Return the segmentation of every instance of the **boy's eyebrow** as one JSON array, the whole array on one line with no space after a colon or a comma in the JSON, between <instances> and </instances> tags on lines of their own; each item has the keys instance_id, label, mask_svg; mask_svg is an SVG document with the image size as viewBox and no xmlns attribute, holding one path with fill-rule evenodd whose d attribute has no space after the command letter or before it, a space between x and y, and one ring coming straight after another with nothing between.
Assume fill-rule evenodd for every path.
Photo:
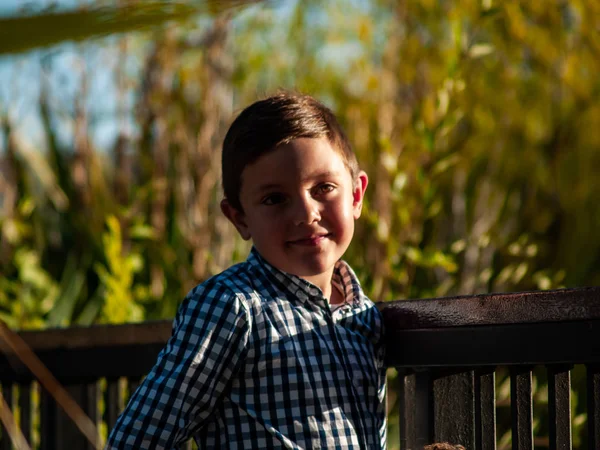
<instances>
[{"instance_id":1,"label":"boy's eyebrow","mask_svg":"<svg viewBox=\"0 0 600 450\"><path fill-rule=\"evenodd\" d=\"M324 178L337 176L340 173L336 171L326 171L324 172L319 173L315 174L310 175L312 176L307 177L307 179L314 178Z\"/></svg>"},{"instance_id":2,"label":"boy's eyebrow","mask_svg":"<svg viewBox=\"0 0 600 450\"><path fill-rule=\"evenodd\" d=\"M255 190L258 192L262 192L272 190L280 189L281 187L281 185L273 183L271 183L262 185L261 184L257 185Z\"/></svg>"},{"instance_id":3,"label":"boy's eyebrow","mask_svg":"<svg viewBox=\"0 0 600 450\"><path fill-rule=\"evenodd\" d=\"M314 174L309 174L308 176L301 178L301 182L307 181L307 180L324 178L335 177L340 173L337 171L324 171L326 172L321 172ZM258 184L254 190L258 192L263 192L265 191L281 189L282 185L278 183L268 183L264 184Z\"/></svg>"}]
</instances>

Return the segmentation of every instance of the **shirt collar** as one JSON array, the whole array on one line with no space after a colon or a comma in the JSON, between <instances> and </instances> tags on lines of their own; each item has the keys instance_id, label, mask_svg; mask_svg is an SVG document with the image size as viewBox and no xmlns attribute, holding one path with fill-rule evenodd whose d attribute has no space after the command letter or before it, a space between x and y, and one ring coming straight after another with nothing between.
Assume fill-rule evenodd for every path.
<instances>
[{"instance_id":1,"label":"shirt collar","mask_svg":"<svg viewBox=\"0 0 600 450\"><path fill-rule=\"evenodd\" d=\"M261 272L285 293L299 300L303 303L310 299L312 303L324 301L321 289L300 277L283 271L275 267L265 260L253 245L253 247L247 259L248 264ZM334 266L333 279L342 289L344 296L345 303L356 307L363 304L363 292L359 282L352 268L344 260L338 260Z\"/></svg>"}]
</instances>

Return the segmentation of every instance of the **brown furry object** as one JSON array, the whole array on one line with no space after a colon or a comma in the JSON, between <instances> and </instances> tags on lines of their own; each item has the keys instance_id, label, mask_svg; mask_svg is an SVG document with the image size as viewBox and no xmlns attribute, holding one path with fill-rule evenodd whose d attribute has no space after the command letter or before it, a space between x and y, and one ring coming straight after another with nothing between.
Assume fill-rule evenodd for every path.
<instances>
[{"instance_id":1,"label":"brown furry object","mask_svg":"<svg viewBox=\"0 0 600 450\"><path fill-rule=\"evenodd\" d=\"M443 443L435 443L428 445L423 448L423 450L466 450L464 446L460 445L455 445L445 442Z\"/></svg>"}]
</instances>

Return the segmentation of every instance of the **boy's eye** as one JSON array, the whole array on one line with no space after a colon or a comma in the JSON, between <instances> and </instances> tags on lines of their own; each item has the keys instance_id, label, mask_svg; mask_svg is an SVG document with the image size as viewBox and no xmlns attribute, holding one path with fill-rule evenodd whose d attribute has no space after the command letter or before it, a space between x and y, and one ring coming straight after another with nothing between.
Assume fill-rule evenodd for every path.
<instances>
[{"instance_id":1,"label":"boy's eye","mask_svg":"<svg viewBox=\"0 0 600 450\"><path fill-rule=\"evenodd\" d=\"M316 187L316 194L325 194L330 192L334 190L335 186L332 184L328 183L324 183L319 185Z\"/></svg>"},{"instance_id":2,"label":"boy's eye","mask_svg":"<svg viewBox=\"0 0 600 450\"><path fill-rule=\"evenodd\" d=\"M279 204L285 201L285 197L283 194L277 193L273 193L275 194L270 194L263 198L261 202L261 204L266 205L274 205Z\"/></svg>"}]
</instances>

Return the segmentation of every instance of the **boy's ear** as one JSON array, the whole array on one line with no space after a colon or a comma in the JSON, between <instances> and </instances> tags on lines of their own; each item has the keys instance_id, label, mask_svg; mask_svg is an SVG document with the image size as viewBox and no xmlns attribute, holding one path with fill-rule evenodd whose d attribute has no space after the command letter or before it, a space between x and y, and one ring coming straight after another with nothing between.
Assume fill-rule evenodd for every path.
<instances>
[{"instance_id":1,"label":"boy's ear","mask_svg":"<svg viewBox=\"0 0 600 450\"><path fill-rule=\"evenodd\" d=\"M354 184L353 193L353 213L354 219L358 219L361 215L362 207L364 196L368 183L368 176L364 171L360 171L358 175Z\"/></svg>"},{"instance_id":2,"label":"boy's ear","mask_svg":"<svg viewBox=\"0 0 600 450\"><path fill-rule=\"evenodd\" d=\"M220 204L221 210L223 213L235 227L239 233L243 240L249 240L251 237L251 235L245 221L245 214L234 207L229 203L227 199L223 199Z\"/></svg>"}]
</instances>

